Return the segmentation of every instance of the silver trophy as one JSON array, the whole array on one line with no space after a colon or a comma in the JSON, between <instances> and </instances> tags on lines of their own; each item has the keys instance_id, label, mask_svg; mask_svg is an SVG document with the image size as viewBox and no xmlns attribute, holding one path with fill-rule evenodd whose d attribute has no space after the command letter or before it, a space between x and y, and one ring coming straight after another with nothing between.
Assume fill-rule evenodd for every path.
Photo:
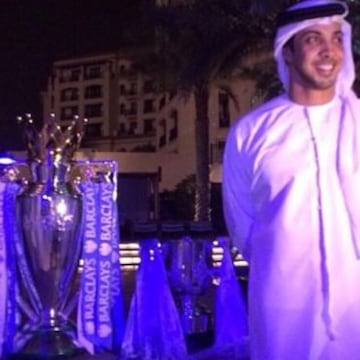
<instances>
[{"instance_id":1,"label":"silver trophy","mask_svg":"<svg viewBox=\"0 0 360 360\"><path fill-rule=\"evenodd\" d=\"M165 251L165 255L170 284L179 309L180 317L184 333L188 335L204 333L210 329L210 312L200 303L200 299L206 292L211 285L212 267L211 251L212 246L211 229L211 224L204 222L191 222L187 231L183 224L162 224L161 228Z\"/></svg>"},{"instance_id":2,"label":"silver trophy","mask_svg":"<svg viewBox=\"0 0 360 360\"><path fill-rule=\"evenodd\" d=\"M68 316L74 306L74 283L81 253L82 245L81 235L82 197L77 185L79 177L71 175L74 165L73 156L81 141L84 121L76 117L71 125L63 131L57 123L53 114L40 131L36 131L31 115L19 119L24 127L28 151L27 163L16 164L10 168L7 174L10 180L19 180L22 185L16 200L16 219L21 245L16 249L18 268L21 280L19 299L20 308L29 320L23 326L21 331L22 343L16 353L18 358L45 359L71 356L80 351L75 344L75 328Z\"/></svg>"}]
</instances>

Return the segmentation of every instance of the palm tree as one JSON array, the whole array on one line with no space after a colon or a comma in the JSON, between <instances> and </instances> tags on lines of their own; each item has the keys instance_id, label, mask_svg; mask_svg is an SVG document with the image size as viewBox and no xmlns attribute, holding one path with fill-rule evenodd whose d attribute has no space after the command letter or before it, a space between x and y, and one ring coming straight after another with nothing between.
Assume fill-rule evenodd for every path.
<instances>
[{"instance_id":1,"label":"palm tree","mask_svg":"<svg viewBox=\"0 0 360 360\"><path fill-rule=\"evenodd\" d=\"M279 11L282 8L294 3L299 2L299 0L252 0L251 3L251 11L255 13L261 14L265 14L271 12L271 13L275 13Z\"/></svg>"},{"instance_id":2,"label":"palm tree","mask_svg":"<svg viewBox=\"0 0 360 360\"><path fill-rule=\"evenodd\" d=\"M196 111L195 126L196 156L196 175L195 220L209 220L210 197L209 188L209 129L208 106L210 85L217 79L221 77L231 75L243 59L257 51L263 50L268 44L272 34L270 29L273 22L273 16L261 17L255 14L249 17L250 1L228 0L195 0L183 2L177 6L157 8L154 13L159 32L157 47L158 60L160 59L164 83L167 90L174 90L185 96L194 95Z\"/></svg>"}]
</instances>

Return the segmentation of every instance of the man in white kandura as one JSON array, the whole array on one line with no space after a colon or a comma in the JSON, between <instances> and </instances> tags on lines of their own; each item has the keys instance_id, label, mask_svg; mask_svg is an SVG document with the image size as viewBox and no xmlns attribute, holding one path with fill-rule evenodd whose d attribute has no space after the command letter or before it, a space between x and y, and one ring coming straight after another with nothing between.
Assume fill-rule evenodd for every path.
<instances>
[{"instance_id":1,"label":"man in white kandura","mask_svg":"<svg viewBox=\"0 0 360 360\"><path fill-rule=\"evenodd\" d=\"M275 44L275 57L277 61L279 76L286 90L284 94L262 105L235 122L227 139L223 168L223 192L225 217L231 239L249 262L249 328L251 360L353 360L360 359L360 102L352 90L355 74L351 43L351 26L345 19L349 11L345 1L305 0L287 9L279 18Z\"/></svg>"}]
</instances>

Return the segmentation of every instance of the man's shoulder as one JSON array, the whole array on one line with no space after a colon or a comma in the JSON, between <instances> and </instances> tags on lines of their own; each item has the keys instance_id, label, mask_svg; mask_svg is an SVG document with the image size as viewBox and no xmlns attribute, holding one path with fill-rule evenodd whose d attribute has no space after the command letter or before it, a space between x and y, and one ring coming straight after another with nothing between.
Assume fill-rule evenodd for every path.
<instances>
[{"instance_id":1,"label":"man's shoulder","mask_svg":"<svg viewBox=\"0 0 360 360\"><path fill-rule=\"evenodd\" d=\"M235 127L242 127L246 128L254 126L258 123L263 121L265 119L272 116L276 116L276 114L280 113L283 108L287 107L292 104L285 95L281 95L276 97L253 108L249 111L237 119L234 124Z\"/></svg>"},{"instance_id":2,"label":"man's shoulder","mask_svg":"<svg viewBox=\"0 0 360 360\"><path fill-rule=\"evenodd\" d=\"M278 96L273 98L257 106L249 111L246 115L251 116L256 116L267 113L272 112L284 106L288 106L289 105L289 101L286 95L280 95Z\"/></svg>"}]
</instances>

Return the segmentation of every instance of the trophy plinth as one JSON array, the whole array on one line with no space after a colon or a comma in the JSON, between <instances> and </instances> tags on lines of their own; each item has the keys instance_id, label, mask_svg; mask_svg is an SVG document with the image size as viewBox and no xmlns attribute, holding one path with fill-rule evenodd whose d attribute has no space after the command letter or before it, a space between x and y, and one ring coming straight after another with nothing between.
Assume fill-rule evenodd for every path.
<instances>
[{"instance_id":1,"label":"trophy plinth","mask_svg":"<svg viewBox=\"0 0 360 360\"><path fill-rule=\"evenodd\" d=\"M85 353L85 351L74 345L73 340L68 334L68 332L74 331L74 328L65 330L64 327L59 328L54 326L50 327L39 328L34 332L30 334L31 338L22 348L20 352L14 354L9 357L10 360L35 360L33 359L42 360L57 360L64 359Z\"/></svg>"}]
</instances>

